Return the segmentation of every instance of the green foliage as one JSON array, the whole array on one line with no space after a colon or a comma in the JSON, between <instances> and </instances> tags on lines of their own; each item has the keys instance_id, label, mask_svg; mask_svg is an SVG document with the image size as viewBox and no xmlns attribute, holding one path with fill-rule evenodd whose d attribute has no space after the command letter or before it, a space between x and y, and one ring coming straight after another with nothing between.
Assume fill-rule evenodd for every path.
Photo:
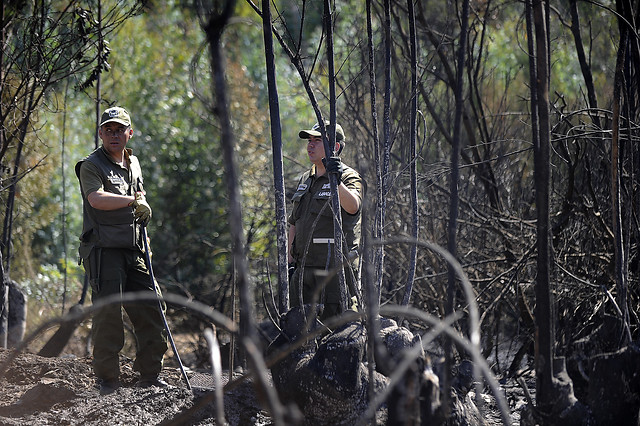
<instances>
[{"instance_id":1,"label":"green foliage","mask_svg":"<svg viewBox=\"0 0 640 426\"><path fill-rule=\"evenodd\" d=\"M65 278L58 265L44 264L39 266L38 270L34 277L23 280L21 285L29 301L38 301L40 305L40 314L46 317L54 315L62 315L61 311L56 312L62 300L64 288L60 284L64 282ZM77 303L82 287L82 281L74 280L68 280L67 285L68 308L73 304ZM79 295L76 298L71 296Z\"/></svg>"}]
</instances>

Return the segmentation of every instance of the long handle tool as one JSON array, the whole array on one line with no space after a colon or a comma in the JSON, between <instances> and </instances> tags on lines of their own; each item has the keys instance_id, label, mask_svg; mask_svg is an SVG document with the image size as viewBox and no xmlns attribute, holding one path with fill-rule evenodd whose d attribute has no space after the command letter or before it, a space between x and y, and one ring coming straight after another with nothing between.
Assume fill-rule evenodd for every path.
<instances>
[{"instance_id":1,"label":"long handle tool","mask_svg":"<svg viewBox=\"0 0 640 426\"><path fill-rule=\"evenodd\" d=\"M159 310L161 314L166 332L175 356L180 368L182 376L186 383L188 389L191 390L191 386L178 352L164 313L161 299L158 299ZM150 274L151 284L159 298L160 296L157 290L156 283L152 267L151 259L146 226L143 226L143 236L147 266Z\"/></svg>"}]
</instances>

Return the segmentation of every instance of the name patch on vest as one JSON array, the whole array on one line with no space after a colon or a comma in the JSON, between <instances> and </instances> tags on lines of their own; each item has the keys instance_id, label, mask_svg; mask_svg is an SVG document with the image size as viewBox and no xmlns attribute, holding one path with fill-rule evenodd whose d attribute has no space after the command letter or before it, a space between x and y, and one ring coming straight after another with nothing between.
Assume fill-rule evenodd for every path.
<instances>
[{"instance_id":1,"label":"name patch on vest","mask_svg":"<svg viewBox=\"0 0 640 426\"><path fill-rule=\"evenodd\" d=\"M110 171L110 173L107 177L110 183L116 186L120 186L120 185L124 184L124 180L122 176L118 175L117 175L112 171Z\"/></svg>"}]
</instances>

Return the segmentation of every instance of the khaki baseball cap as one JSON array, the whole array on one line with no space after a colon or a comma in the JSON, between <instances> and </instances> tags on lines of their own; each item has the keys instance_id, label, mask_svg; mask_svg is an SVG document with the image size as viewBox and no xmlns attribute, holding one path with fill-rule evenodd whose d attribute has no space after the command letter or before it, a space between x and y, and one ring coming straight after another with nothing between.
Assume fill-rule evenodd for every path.
<instances>
[{"instance_id":1,"label":"khaki baseball cap","mask_svg":"<svg viewBox=\"0 0 640 426\"><path fill-rule=\"evenodd\" d=\"M101 118L100 126L110 122L116 122L122 124L126 126L131 126L131 120L128 112L124 108L118 107L112 107L105 110L102 115Z\"/></svg>"},{"instance_id":2,"label":"khaki baseball cap","mask_svg":"<svg viewBox=\"0 0 640 426\"><path fill-rule=\"evenodd\" d=\"M301 130L299 133L299 137L302 139L309 139L313 136L321 136L320 128L320 124L316 123L310 130ZM336 124L336 141L340 142L345 140L345 135L342 127L338 124ZM330 129L330 122L327 120L325 120L325 128Z\"/></svg>"}]
</instances>

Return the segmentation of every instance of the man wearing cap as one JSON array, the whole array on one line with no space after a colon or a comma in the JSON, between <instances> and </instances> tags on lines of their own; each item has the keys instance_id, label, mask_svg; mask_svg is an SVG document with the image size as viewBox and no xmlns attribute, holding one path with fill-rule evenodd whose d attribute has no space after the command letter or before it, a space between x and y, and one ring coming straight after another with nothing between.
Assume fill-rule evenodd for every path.
<instances>
[{"instance_id":1,"label":"man wearing cap","mask_svg":"<svg viewBox=\"0 0 640 426\"><path fill-rule=\"evenodd\" d=\"M311 303L314 291L322 285L330 270L347 259L345 270L345 278L352 297L357 271L357 256L360 239L360 222L362 198L365 185L358 172L342 163L338 155L342 152L346 141L343 129L338 123L335 128L336 142L333 156L326 160L324 146L320 130L320 125L316 123L311 130L303 130L299 132L299 138L307 140L307 153L313 167L300 178L292 199L293 207L289 217L288 260L293 270L290 281L290 299L292 307L302 305L299 296L301 282L303 303ZM341 209L343 238L342 242L343 258L335 262L334 237L334 221L332 212L329 173L336 174L339 182L338 189ZM341 314L339 284L338 277L334 274L320 294L320 300L315 301L324 304L324 309L319 318L324 319ZM324 126L327 131L333 130L327 121Z\"/></svg>"},{"instance_id":2,"label":"man wearing cap","mask_svg":"<svg viewBox=\"0 0 640 426\"><path fill-rule=\"evenodd\" d=\"M110 296L126 292L155 291L145 260L142 227L148 223L152 213L145 197L142 174L138 160L126 146L133 133L129 113L122 107L113 107L105 110L101 117L99 132L102 145L74 167L80 183L83 202L83 225L79 253L92 288L92 303ZM137 353L133 368L141 374L137 386L168 386L159 376L163 363L163 356L167 349L167 338L161 313L156 302L141 302L124 306L135 332L137 343ZM93 318L92 331L94 345L93 352L93 368L99 382L101 395L111 393L119 387L119 353L124 345L124 331L122 306L116 303L107 306L97 312Z\"/></svg>"}]
</instances>

